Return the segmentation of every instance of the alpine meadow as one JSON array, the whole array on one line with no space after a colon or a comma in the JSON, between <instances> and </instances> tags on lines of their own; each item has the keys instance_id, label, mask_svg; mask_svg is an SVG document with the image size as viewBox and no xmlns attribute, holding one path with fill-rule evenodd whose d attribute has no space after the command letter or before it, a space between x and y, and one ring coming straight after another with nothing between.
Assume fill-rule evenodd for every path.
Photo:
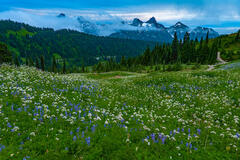
<instances>
[{"instance_id":1,"label":"alpine meadow","mask_svg":"<svg viewBox=\"0 0 240 160\"><path fill-rule=\"evenodd\" d=\"M40 0L32 1L2 0L0 8L0 160L130 160L225 160L240 159L240 26L240 8L236 0L213 0L185 1L171 0L167 2L162 0L143 1L131 0L110 0L102 2L91 0L84 2L80 0L70 1L63 0L55 1Z\"/></svg>"}]
</instances>

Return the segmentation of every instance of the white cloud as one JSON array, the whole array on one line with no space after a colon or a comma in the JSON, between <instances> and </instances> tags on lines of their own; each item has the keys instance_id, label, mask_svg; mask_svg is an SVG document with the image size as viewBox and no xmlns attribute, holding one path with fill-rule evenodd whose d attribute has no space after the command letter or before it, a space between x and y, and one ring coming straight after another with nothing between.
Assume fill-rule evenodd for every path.
<instances>
[{"instance_id":1,"label":"white cloud","mask_svg":"<svg viewBox=\"0 0 240 160\"><path fill-rule=\"evenodd\" d=\"M222 22L229 21L236 21L240 22L240 16L239 12L233 9L222 10L221 6L216 9L210 8L210 7L205 10L195 10L191 8L178 8L175 6L160 6L151 7L151 11L149 7L136 7L122 9L110 10L101 11L103 10L84 10L62 9L37 9L15 8L9 11L0 12L0 19L10 19L15 21L22 22L35 26L42 27L48 27L56 29L56 30L66 28L82 31L77 20L78 15L83 17L95 25L96 25L101 35L105 36L110 34L118 30L123 29L130 29L128 30L135 29L128 25L124 25L120 22L124 20L130 23L133 18L139 18L145 21L154 16L159 22L165 25L172 25L178 21L182 21L191 27L201 25L214 25L218 24L218 27ZM225 33L234 31L239 27L234 26L230 26L230 28L222 27L216 28L216 30ZM65 18L57 18L58 13L64 13L68 16ZM217 13L211 10L219 11ZM103 23L105 25L103 28Z\"/></svg>"}]
</instances>

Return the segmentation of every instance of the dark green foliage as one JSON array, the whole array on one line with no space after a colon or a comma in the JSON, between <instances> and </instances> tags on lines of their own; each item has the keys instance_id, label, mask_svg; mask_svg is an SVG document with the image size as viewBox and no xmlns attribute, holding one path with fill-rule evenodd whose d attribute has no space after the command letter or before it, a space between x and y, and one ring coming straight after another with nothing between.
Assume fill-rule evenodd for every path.
<instances>
[{"instance_id":1,"label":"dark green foliage","mask_svg":"<svg viewBox=\"0 0 240 160\"><path fill-rule=\"evenodd\" d=\"M30 59L26 58L26 66L29 66L29 60Z\"/></svg>"},{"instance_id":2,"label":"dark green foliage","mask_svg":"<svg viewBox=\"0 0 240 160\"><path fill-rule=\"evenodd\" d=\"M12 61L12 56L6 44L2 43L0 43L0 64L3 63L8 63Z\"/></svg>"},{"instance_id":3,"label":"dark green foliage","mask_svg":"<svg viewBox=\"0 0 240 160\"><path fill-rule=\"evenodd\" d=\"M29 61L29 66L34 66L34 63L32 58L30 58Z\"/></svg>"},{"instance_id":4,"label":"dark green foliage","mask_svg":"<svg viewBox=\"0 0 240 160\"><path fill-rule=\"evenodd\" d=\"M66 74L66 60L64 58L63 65L63 72L62 70L63 74Z\"/></svg>"},{"instance_id":5,"label":"dark green foliage","mask_svg":"<svg viewBox=\"0 0 240 160\"><path fill-rule=\"evenodd\" d=\"M209 56L208 59L208 64L214 64L216 62L218 50L218 41L215 41L212 46L208 56Z\"/></svg>"},{"instance_id":6,"label":"dark green foliage","mask_svg":"<svg viewBox=\"0 0 240 160\"><path fill-rule=\"evenodd\" d=\"M52 59L52 67L51 71L55 73L57 72L57 65L55 56L53 56Z\"/></svg>"},{"instance_id":7,"label":"dark green foliage","mask_svg":"<svg viewBox=\"0 0 240 160\"><path fill-rule=\"evenodd\" d=\"M40 69L40 66L38 58L36 58L35 62L36 60L35 65L35 67L38 69Z\"/></svg>"},{"instance_id":8,"label":"dark green foliage","mask_svg":"<svg viewBox=\"0 0 240 160\"><path fill-rule=\"evenodd\" d=\"M191 68L194 70L196 70L200 68L202 66L198 63L194 63L196 64Z\"/></svg>"},{"instance_id":9,"label":"dark green foliage","mask_svg":"<svg viewBox=\"0 0 240 160\"><path fill-rule=\"evenodd\" d=\"M172 43L172 50L171 59L171 63L173 63L177 62L179 52L178 48L179 50L178 46L179 48L179 42L177 37L177 33L175 31L174 38L174 39Z\"/></svg>"},{"instance_id":10,"label":"dark green foliage","mask_svg":"<svg viewBox=\"0 0 240 160\"><path fill-rule=\"evenodd\" d=\"M126 64L125 56L122 56L120 63L120 65L125 66L126 66L127 62Z\"/></svg>"},{"instance_id":11,"label":"dark green foliage","mask_svg":"<svg viewBox=\"0 0 240 160\"><path fill-rule=\"evenodd\" d=\"M240 40L240 29L237 34L235 39L236 41Z\"/></svg>"},{"instance_id":12,"label":"dark green foliage","mask_svg":"<svg viewBox=\"0 0 240 160\"><path fill-rule=\"evenodd\" d=\"M207 45L209 42L209 32L207 32L206 38L205 41Z\"/></svg>"},{"instance_id":13,"label":"dark green foliage","mask_svg":"<svg viewBox=\"0 0 240 160\"><path fill-rule=\"evenodd\" d=\"M82 64L81 71L83 74L85 71L85 69L84 60L82 60Z\"/></svg>"},{"instance_id":14,"label":"dark green foliage","mask_svg":"<svg viewBox=\"0 0 240 160\"><path fill-rule=\"evenodd\" d=\"M40 59L41 63L41 67L42 71L45 71L45 67L44 58L42 54Z\"/></svg>"},{"instance_id":15,"label":"dark green foliage","mask_svg":"<svg viewBox=\"0 0 240 160\"><path fill-rule=\"evenodd\" d=\"M14 63L18 68L20 65L20 63L18 57L15 57Z\"/></svg>"},{"instance_id":16,"label":"dark green foliage","mask_svg":"<svg viewBox=\"0 0 240 160\"><path fill-rule=\"evenodd\" d=\"M54 31L53 29L41 28L32 27L28 25L11 21L0 21L0 40L13 48L13 54L15 55L19 54L19 58L28 58L36 59L39 55L43 55L45 59L45 67L49 68L52 64L51 60L54 53L58 53L59 57L66 59L70 68L76 67L80 67L81 65L79 62L83 59L86 66L97 64L101 60L106 60L106 57L115 57L118 62L121 58L121 56L133 57L141 54L148 45L152 48L156 44L153 42L148 42L132 40L120 39L113 38L107 37L102 37L90 35L71 30L62 30Z\"/></svg>"}]
</instances>

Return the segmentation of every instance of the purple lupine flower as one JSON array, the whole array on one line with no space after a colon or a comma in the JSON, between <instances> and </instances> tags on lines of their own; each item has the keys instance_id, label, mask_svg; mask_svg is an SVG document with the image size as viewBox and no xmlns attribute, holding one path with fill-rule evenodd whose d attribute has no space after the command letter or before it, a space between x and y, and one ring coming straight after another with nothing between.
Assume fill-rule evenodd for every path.
<instances>
[{"instance_id":1,"label":"purple lupine flower","mask_svg":"<svg viewBox=\"0 0 240 160\"><path fill-rule=\"evenodd\" d=\"M91 129L92 129L92 132L96 131L95 130L95 125L93 125Z\"/></svg>"},{"instance_id":2,"label":"purple lupine flower","mask_svg":"<svg viewBox=\"0 0 240 160\"><path fill-rule=\"evenodd\" d=\"M70 131L70 135L74 134L72 133L74 132Z\"/></svg>"},{"instance_id":3,"label":"purple lupine flower","mask_svg":"<svg viewBox=\"0 0 240 160\"><path fill-rule=\"evenodd\" d=\"M165 142L165 137L163 137L162 140L162 144L166 143Z\"/></svg>"},{"instance_id":4,"label":"purple lupine flower","mask_svg":"<svg viewBox=\"0 0 240 160\"><path fill-rule=\"evenodd\" d=\"M154 142L155 140L155 134L153 134L155 133L151 134L151 137Z\"/></svg>"},{"instance_id":5,"label":"purple lupine flower","mask_svg":"<svg viewBox=\"0 0 240 160\"><path fill-rule=\"evenodd\" d=\"M197 129L198 134L200 135L201 130L199 129Z\"/></svg>"},{"instance_id":6,"label":"purple lupine flower","mask_svg":"<svg viewBox=\"0 0 240 160\"><path fill-rule=\"evenodd\" d=\"M12 127L10 123L7 123L7 125L10 129Z\"/></svg>"},{"instance_id":7,"label":"purple lupine flower","mask_svg":"<svg viewBox=\"0 0 240 160\"><path fill-rule=\"evenodd\" d=\"M77 137L75 135L73 138L73 141L76 141Z\"/></svg>"},{"instance_id":8,"label":"purple lupine flower","mask_svg":"<svg viewBox=\"0 0 240 160\"><path fill-rule=\"evenodd\" d=\"M84 138L84 131L82 131L82 138Z\"/></svg>"},{"instance_id":9,"label":"purple lupine flower","mask_svg":"<svg viewBox=\"0 0 240 160\"><path fill-rule=\"evenodd\" d=\"M159 132L159 139L162 139L162 136Z\"/></svg>"},{"instance_id":10,"label":"purple lupine flower","mask_svg":"<svg viewBox=\"0 0 240 160\"><path fill-rule=\"evenodd\" d=\"M188 132L190 133L190 128L188 128Z\"/></svg>"},{"instance_id":11,"label":"purple lupine flower","mask_svg":"<svg viewBox=\"0 0 240 160\"><path fill-rule=\"evenodd\" d=\"M89 137L85 139L87 144L90 145L90 137Z\"/></svg>"},{"instance_id":12,"label":"purple lupine flower","mask_svg":"<svg viewBox=\"0 0 240 160\"><path fill-rule=\"evenodd\" d=\"M189 146L190 150L192 148L192 144L190 142Z\"/></svg>"}]
</instances>

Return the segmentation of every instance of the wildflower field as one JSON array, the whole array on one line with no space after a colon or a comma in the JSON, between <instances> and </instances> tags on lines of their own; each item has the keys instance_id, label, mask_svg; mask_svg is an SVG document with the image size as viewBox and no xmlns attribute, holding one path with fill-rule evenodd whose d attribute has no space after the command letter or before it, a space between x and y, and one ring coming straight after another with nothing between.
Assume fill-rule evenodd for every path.
<instances>
[{"instance_id":1,"label":"wildflower field","mask_svg":"<svg viewBox=\"0 0 240 160\"><path fill-rule=\"evenodd\" d=\"M166 73L157 72L146 74L119 72L96 74L77 74L61 75L40 71L36 69L22 66L18 68L3 64L0 68L0 159L39 160L64 159L111 159L148 159L152 160L161 159L236 159L240 159L240 126L239 122L240 110L240 69L211 71L212 72L198 71L170 72Z\"/></svg>"}]
</instances>

